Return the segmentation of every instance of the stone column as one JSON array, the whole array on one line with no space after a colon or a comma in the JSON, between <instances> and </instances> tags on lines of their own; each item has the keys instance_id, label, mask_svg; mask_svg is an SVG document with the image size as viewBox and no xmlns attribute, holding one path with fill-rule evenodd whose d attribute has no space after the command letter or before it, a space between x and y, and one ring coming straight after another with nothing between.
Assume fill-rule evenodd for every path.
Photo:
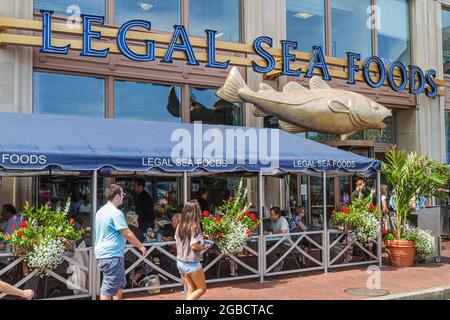
<instances>
[{"instance_id":1,"label":"stone column","mask_svg":"<svg viewBox=\"0 0 450 320\"><path fill-rule=\"evenodd\" d=\"M286 30L285 21L285 0L244 0L245 24L245 40L247 44L252 44L255 38L263 35L273 38L273 47L280 48L280 40L285 39ZM269 179L265 178L265 190L263 203L266 208L271 204L275 203L279 206L282 201L282 196L283 192L278 192L282 186L278 179ZM263 118L254 117L252 114L253 104L246 104L245 109L245 116L247 125L253 127L263 127ZM258 90L260 83L264 82L263 75L255 72L251 68L247 68L247 82L253 90ZM278 81L265 81L270 85L277 90L279 86ZM257 190L257 186L248 185L251 190ZM257 199L249 199L253 203L257 203ZM257 192L251 192L252 195L257 195ZM258 58L256 55L252 58Z\"/></svg>"},{"instance_id":2,"label":"stone column","mask_svg":"<svg viewBox=\"0 0 450 320\"><path fill-rule=\"evenodd\" d=\"M32 113L32 108L33 51L31 48L15 46L0 46L0 87L0 112L13 112ZM31 201L31 179L21 179L3 178L2 185L0 191L0 204L11 203L20 208L26 200ZM7 1L0 1L0 15L3 17L11 17L25 19L33 19L33 0L9 0Z\"/></svg>"},{"instance_id":3,"label":"stone column","mask_svg":"<svg viewBox=\"0 0 450 320\"><path fill-rule=\"evenodd\" d=\"M419 66L423 70L438 69L438 78L443 78L442 67L443 63L442 58L441 21L441 13L439 1L433 0L410 0L411 18L412 60L412 64ZM424 94L417 97L416 123L415 136L416 150L420 153L439 161L446 161L445 135L444 99L439 97L431 99ZM403 119L398 123L402 125Z\"/></svg>"}]
</instances>

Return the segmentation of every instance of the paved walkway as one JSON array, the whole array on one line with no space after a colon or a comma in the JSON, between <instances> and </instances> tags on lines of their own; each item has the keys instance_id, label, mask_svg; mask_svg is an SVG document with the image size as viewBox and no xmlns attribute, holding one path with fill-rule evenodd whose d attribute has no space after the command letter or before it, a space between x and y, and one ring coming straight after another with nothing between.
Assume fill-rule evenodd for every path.
<instances>
[{"instance_id":1,"label":"paved walkway","mask_svg":"<svg viewBox=\"0 0 450 320\"><path fill-rule=\"evenodd\" d=\"M345 290L349 288L355 288L366 287L367 280L370 275L366 271L367 266L344 270L336 269L329 274L315 273L268 278L267 282L262 284L254 280L210 285L203 299L216 300L290 300L294 299L303 300L320 300L365 299L365 297L348 295ZM442 262L438 264L434 263L420 264L410 268L394 268L390 266L382 266L381 279L381 288L387 290L392 294L402 293L421 290L441 286L450 285L450 242L443 243ZM127 295L126 299L165 300L180 300L185 297L181 291L150 296L144 292L137 295ZM384 260L387 262L387 256Z\"/></svg>"}]
</instances>

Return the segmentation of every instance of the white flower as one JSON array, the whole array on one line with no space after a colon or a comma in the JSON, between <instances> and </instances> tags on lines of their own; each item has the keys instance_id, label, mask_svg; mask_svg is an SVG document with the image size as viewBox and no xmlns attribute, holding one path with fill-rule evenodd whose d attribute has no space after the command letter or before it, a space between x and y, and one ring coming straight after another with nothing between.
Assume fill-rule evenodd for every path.
<instances>
[{"instance_id":1,"label":"white flower","mask_svg":"<svg viewBox=\"0 0 450 320\"><path fill-rule=\"evenodd\" d=\"M376 218L371 212L367 212L361 220L361 224L358 225L355 229L355 234L356 238L359 242L367 244L373 241L377 238L378 234L380 231L380 223Z\"/></svg>"},{"instance_id":2,"label":"white flower","mask_svg":"<svg viewBox=\"0 0 450 320\"><path fill-rule=\"evenodd\" d=\"M424 230L417 228L414 231L415 236L416 254L418 257L422 258L422 259L431 254L435 251L435 239L436 238L431 235L431 231L427 230Z\"/></svg>"},{"instance_id":3,"label":"white flower","mask_svg":"<svg viewBox=\"0 0 450 320\"><path fill-rule=\"evenodd\" d=\"M228 255L233 255L238 253L242 251L242 247L247 243L248 239L248 229L246 225L238 221L234 221L230 223L229 233L228 231L220 242L219 246L223 254Z\"/></svg>"},{"instance_id":4,"label":"white flower","mask_svg":"<svg viewBox=\"0 0 450 320\"><path fill-rule=\"evenodd\" d=\"M48 270L54 270L57 266L63 262L63 255L65 250L64 246L64 242L60 240L48 240L40 243L34 247L32 251L27 254L27 263L30 268L36 270L38 275L42 277L48 275Z\"/></svg>"}]
</instances>

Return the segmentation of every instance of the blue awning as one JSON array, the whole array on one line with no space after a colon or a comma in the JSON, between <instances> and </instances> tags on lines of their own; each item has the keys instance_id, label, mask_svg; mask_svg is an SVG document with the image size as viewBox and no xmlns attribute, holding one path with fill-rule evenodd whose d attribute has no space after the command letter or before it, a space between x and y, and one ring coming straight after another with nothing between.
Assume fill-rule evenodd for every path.
<instances>
[{"instance_id":1,"label":"blue awning","mask_svg":"<svg viewBox=\"0 0 450 320\"><path fill-rule=\"evenodd\" d=\"M240 127L140 121L134 120L121 120L9 113L0 113L1 132L0 137L0 167L9 170L43 170L53 166L70 171L96 170L103 168L112 168L119 171L141 171L162 170L166 172L190 172L199 169L211 172L231 172L241 170L252 172L275 170L289 172L322 171L355 172L367 171L371 172L380 170L380 162L338 149L275 129L262 129L247 127Z\"/></svg>"}]
</instances>

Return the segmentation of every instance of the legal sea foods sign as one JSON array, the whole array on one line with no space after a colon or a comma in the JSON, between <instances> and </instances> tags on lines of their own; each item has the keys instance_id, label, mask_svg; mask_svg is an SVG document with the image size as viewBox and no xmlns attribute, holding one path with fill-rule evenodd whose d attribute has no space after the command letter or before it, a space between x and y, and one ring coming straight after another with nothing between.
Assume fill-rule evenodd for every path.
<instances>
[{"instance_id":1,"label":"legal sea foods sign","mask_svg":"<svg viewBox=\"0 0 450 320\"><path fill-rule=\"evenodd\" d=\"M400 61L393 62L387 69L380 57L372 56L364 61L362 70L358 64L361 60L361 54L348 52L348 75L347 84L355 84L355 74L362 71L364 80L370 87L375 88L383 86L387 78L390 87L397 92L405 91L409 83L409 93L417 95L425 93L428 97L435 98L438 94L438 86L435 81L437 73L434 69L423 71L418 67L413 65L406 66ZM142 62L155 61L155 43L152 39L144 41L146 48L146 54L138 54L131 49L126 38L129 31L135 28L141 28L151 32L151 22L143 20L132 20L123 24L119 29L116 41L121 54L132 60ZM89 57L106 58L109 54L109 49L97 50L92 47L93 40L102 40L101 32L92 30L94 24L103 26L105 21L104 16L82 15L83 33L82 31L83 45L81 55ZM188 65L199 65L185 27L181 25L174 25L173 35L164 57L160 62L165 63L172 63L175 50L185 53ZM254 71L263 74L273 71L276 65L276 60L262 45L273 47L273 39L267 36L260 36L253 41L253 48L256 54L265 61L265 67L253 60L252 65ZM68 55L71 45L59 47L52 45L52 19L53 11L41 10L43 22L41 53ZM282 40L281 44L282 48L282 75L301 77L301 70L292 69L291 63L296 61L296 56L289 51L297 49L298 43L294 41ZM314 45L310 62L304 77L311 78L316 69L321 69L324 80L330 81L331 79L328 68L322 48ZM231 61L220 62L216 60L216 30L205 30L207 45L207 62L206 67L211 68L227 69ZM379 69L379 76L375 80L370 73L371 65L377 65ZM395 81L394 73L397 69L401 73L400 83Z\"/></svg>"}]
</instances>

